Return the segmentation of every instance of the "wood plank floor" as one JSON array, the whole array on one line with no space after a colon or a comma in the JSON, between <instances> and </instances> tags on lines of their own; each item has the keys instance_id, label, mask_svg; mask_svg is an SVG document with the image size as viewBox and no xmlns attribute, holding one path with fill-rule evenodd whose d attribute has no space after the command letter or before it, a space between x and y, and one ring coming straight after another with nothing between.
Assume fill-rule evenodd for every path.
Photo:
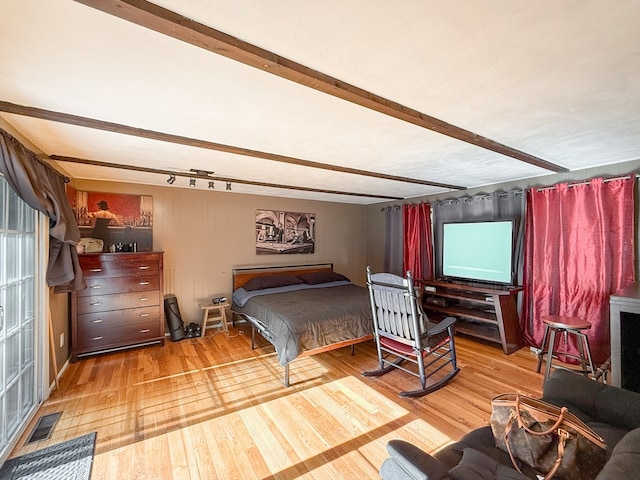
<instances>
[{"instance_id":1,"label":"wood plank floor","mask_svg":"<svg viewBox=\"0 0 640 480\"><path fill-rule=\"evenodd\" d=\"M62 415L49 440L24 446L30 427L12 454L16 456L95 431L97 438L92 480L135 479L358 479L378 478L377 472L386 455L385 445L389 439L401 438L415 443L427 451L434 451L472 429L488 423L492 395L518 391L534 396L540 396L543 375L535 373L536 357L526 348L506 357L500 349L464 337L456 338L461 371L449 386L421 399L400 399L396 394L399 390L416 388L416 379L398 370L379 378L361 378L361 371L377 368L374 342L357 345L354 357L347 348L295 360L291 367L291 388L282 386L282 370L269 344L252 351L249 346L249 329L240 325L226 334L209 330L206 337L166 343L165 347L150 347L81 360L67 369L57 390L43 406L38 416L60 411Z\"/></svg>"}]
</instances>

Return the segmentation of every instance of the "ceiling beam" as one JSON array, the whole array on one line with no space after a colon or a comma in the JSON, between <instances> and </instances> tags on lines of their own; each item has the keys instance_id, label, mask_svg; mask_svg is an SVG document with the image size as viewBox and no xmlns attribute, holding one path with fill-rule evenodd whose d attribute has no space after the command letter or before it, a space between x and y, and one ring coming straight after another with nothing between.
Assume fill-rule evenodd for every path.
<instances>
[{"instance_id":1,"label":"ceiling beam","mask_svg":"<svg viewBox=\"0 0 640 480\"><path fill-rule=\"evenodd\" d=\"M241 155L300 166L381 179L463 191L466 187L461 186L368 171L335 165L309 161L292 157L264 152L166 133L134 127L126 125L33 107L14 104L6 101L0 101L0 111L15 114L94 129L183 145L234 154Z\"/></svg>"},{"instance_id":2,"label":"ceiling beam","mask_svg":"<svg viewBox=\"0 0 640 480\"><path fill-rule=\"evenodd\" d=\"M403 198L390 196L349 192L314 188L291 185L275 184L263 182L239 179L235 178L210 175L206 175L199 173L192 173L180 172L172 170L156 169L138 166L113 163L95 160L55 155L50 155L47 159L58 162L65 162L133 171L165 175L171 175L192 178L198 178L207 180L273 188L329 194L383 199L384 200L403 200Z\"/></svg>"},{"instance_id":3,"label":"ceiling beam","mask_svg":"<svg viewBox=\"0 0 640 480\"><path fill-rule=\"evenodd\" d=\"M567 168L560 166L420 112L300 64L202 24L145 0L76 0L77 2L196 46L305 86L438 133L518 160L554 172L569 172Z\"/></svg>"}]
</instances>

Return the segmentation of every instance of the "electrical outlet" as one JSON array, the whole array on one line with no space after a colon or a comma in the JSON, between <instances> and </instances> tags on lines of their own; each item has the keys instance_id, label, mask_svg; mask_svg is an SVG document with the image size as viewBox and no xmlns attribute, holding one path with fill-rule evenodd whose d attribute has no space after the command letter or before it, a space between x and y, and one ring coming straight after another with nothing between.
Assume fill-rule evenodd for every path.
<instances>
[{"instance_id":1,"label":"electrical outlet","mask_svg":"<svg viewBox=\"0 0 640 480\"><path fill-rule=\"evenodd\" d=\"M62 348L64 345L64 332L60 334L60 347Z\"/></svg>"}]
</instances>

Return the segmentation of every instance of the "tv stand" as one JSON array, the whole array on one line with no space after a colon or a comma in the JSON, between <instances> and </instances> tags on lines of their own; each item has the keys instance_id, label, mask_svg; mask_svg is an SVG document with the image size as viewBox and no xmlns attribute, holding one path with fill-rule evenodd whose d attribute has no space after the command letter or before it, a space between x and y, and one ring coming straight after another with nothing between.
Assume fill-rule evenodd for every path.
<instances>
[{"instance_id":1,"label":"tv stand","mask_svg":"<svg viewBox=\"0 0 640 480\"><path fill-rule=\"evenodd\" d=\"M435 322L446 316L452 316L457 318L455 325L456 332L500 344L505 354L510 354L521 348L523 344L521 331L516 302L517 293L523 290L522 287L504 286L496 286L474 283L466 283L448 280L423 280L424 291L422 304L424 309L431 320Z\"/></svg>"}]
</instances>

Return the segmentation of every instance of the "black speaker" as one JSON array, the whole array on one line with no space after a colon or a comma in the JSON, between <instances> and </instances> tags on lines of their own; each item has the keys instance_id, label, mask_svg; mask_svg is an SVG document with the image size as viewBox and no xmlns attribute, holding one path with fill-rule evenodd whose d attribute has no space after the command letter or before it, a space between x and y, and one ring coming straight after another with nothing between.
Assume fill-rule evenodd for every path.
<instances>
[{"instance_id":1,"label":"black speaker","mask_svg":"<svg viewBox=\"0 0 640 480\"><path fill-rule=\"evenodd\" d=\"M448 307L448 303L446 299L437 297L427 297L426 296L425 301L426 304L430 304L442 307Z\"/></svg>"},{"instance_id":2,"label":"black speaker","mask_svg":"<svg viewBox=\"0 0 640 480\"><path fill-rule=\"evenodd\" d=\"M174 295L166 295L164 301L164 309L166 321L167 323L172 341L178 341L186 338L183 321L180 312L176 296Z\"/></svg>"}]
</instances>

